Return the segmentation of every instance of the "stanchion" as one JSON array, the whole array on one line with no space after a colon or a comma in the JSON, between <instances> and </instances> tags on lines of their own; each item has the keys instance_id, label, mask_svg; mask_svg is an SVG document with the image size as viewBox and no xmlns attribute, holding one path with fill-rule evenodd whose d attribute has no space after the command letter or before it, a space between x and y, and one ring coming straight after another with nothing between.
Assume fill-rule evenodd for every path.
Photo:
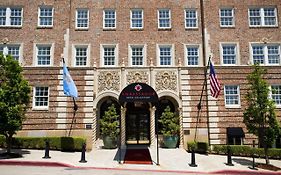
<instances>
[{"instance_id":1,"label":"stanchion","mask_svg":"<svg viewBox=\"0 0 281 175\"><path fill-rule=\"evenodd\" d=\"M191 164L188 164L192 167L197 167L196 163L195 162L195 153L194 149L192 149L191 156Z\"/></svg>"},{"instance_id":2,"label":"stanchion","mask_svg":"<svg viewBox=\"0 0 281 175\"><path fill-rule=\"evenodd\" d=\"M253 140L253 147L252 156L253 162L252 160L252 165L251 169L256 170L258 169L255 167L255 150L254 152L255 144L255 140Z\"/></svg>"},{"instance_id":3,"label":"stanchion","mask_svg":"<svg viewBox=\"0 0 281 175\"><path fill-rule=\"evenodd\" d=\"M234 166L234 164L232 164L231 151L230 146L227 146L227 161L226 165L230 166Z\"/></svg>"},{"instance_id":4,"label":"stanchion","mask_svg":"<svg viewBox=\"0 0 281 175\"><path fill-rule=\"evenodd\" d=\"M47 159L51 158L49 155L49 151L50 147L49 142L47 139L45 142L45 153L44 157L41 158Z\"/></svg>"},{"instance_id":5,"label":"stanchion","mask_svg":"<svg viewBox=\"0 0 281 175\"><path fill-rule=\"evenodd\" d=\"M86 163L87 162L85 158L86 147L86 143L83 143L82 146L81 159L79 162L82 163Z\"/></svg>"}]
</instances>

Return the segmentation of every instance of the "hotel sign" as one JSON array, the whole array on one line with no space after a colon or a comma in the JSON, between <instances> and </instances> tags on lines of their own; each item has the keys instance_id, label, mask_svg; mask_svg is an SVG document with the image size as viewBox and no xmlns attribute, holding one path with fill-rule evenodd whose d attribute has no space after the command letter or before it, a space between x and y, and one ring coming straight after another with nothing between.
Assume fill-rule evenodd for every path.
<instances>
[{"instance_id":1,"label":"hotel sign","mask_svg":"<svg viewBox=\"0 0 281 175\"><path fill-rule=\"evenodd\" d=\"M154 104L158 102L158 96L154 89L150 86L144 83L133 83L131 84L130 84L122 90L122 91L119 96L119 103L123 106L124 103L127 102L149 102L154 103Z\"/></svg>"}]
</instances>

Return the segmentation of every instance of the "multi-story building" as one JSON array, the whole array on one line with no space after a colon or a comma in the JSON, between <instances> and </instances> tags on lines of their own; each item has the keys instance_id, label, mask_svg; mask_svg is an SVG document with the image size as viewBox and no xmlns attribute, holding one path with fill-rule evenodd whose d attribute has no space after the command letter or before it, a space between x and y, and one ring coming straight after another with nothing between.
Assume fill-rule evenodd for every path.
<instances>
[{"instance_id":1,"label":"multi-story building","mask_svg":"<svg viewBox=\"0 0 281 175\"><path fill-rule=\"evenodd\" d=\"M279 122L281 118L281 27L280 0L255 0L239 1L227 0L223 1L215 0L179 0L175 1L151 0L142 1L132 0L101 0L45 0L23 1L9 0L0 2L0 51L14 56L24 68L24 75L32 87L32 99L23 128L17 135L32 136L67 136L72 126L71 135L88 137L88 145L92 145L100 137L99 120L109 105L115 104L120 115L121 127L121 142L123 146L130 144L155 144L155 131L157 118L168 104L180 117L180 146L185 146L187 141L194 139L208 141L212 144L250 144L255 137L248 133L243 122L243 112L245 108L245 96L247 89L247 82L246 77L251 71L251 64L258 62L269 71L265 77L273 90L270 96L276 103L276 110ZM143 100L138 100L119 103L119 98L122 90L129 90L130 84L137 82L144 89L152 87L159 98L159 104ZM78 89L79 96L77 103L79 107L73 123L73 102L71 98L64 95L62 84L62 57L66 63ZM210 57L215 67L216 72L222 86L222 90L218 98L211 98L209 80L207 80L207 89L202 90L205 78L205 69ZM198 104L202 93L202 109L198 112ZM131 92L135 97L150 94ZM276 144L280 148L280 137Z\"/></svg>"}]
</instances>

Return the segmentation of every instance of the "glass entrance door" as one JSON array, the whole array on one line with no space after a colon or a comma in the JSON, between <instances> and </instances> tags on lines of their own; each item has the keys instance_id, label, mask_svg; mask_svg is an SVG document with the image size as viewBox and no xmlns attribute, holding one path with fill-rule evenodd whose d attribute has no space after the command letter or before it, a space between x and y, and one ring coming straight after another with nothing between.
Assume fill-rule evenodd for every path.
<instances>
[{"instance_id":1,"label":"glass entrance door","mask_svg":"<svg viewBox=\"0 0 281 175\"><path fill-rule=\"evenodd\" d=\"M149 114L145 113L141 113L141 111L138 112L140 113L131 113L127 114L126 121L126 143L129 144L149 144L150 142L150 131Z\"/></svg>"}]
</instances>

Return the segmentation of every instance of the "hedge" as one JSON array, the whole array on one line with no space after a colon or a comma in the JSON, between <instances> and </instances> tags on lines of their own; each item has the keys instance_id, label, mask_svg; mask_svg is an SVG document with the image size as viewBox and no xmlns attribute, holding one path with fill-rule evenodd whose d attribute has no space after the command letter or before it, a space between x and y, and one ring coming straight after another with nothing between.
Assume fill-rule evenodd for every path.
<instances>
[{"instance_id":1,"label":"hedge","mask_svg":"<svg viewBox=\"0 0 281 175\"><path fill-rule=\"evenodd\" d=\"M250 157L254 154L257 157L261 157L261 158L265 157L264 150L263 148L254 148L249 146L241 145L229 145L232 155L237 156L245 156ZM212 152L216 154L227 154L227 149L228 145L213 145L213 149ZM268 156L271 158L281 159L281 149L275 148L269 148L268 152Z\"/></svg>"},{"instance_id":2,"label":"hedge","mask_svg":"<svg viewBox=\"0 0 281 175\"><path fill-rule=\"evenodd\" d=\"M12 148L27 149L45 149L45 143L48 139L50 147L51 150L72 151L81 151L82 149L82 144L87 142L85 138L75 137L14 137L12 141ZM4 136L0 136L0 147L5 147L6 145L5 138Z\"/></svg>"},{"instance_id":3,"label":"hedge","mask_svg":"<svg viewBox=\"0 0 281 175\"><path fill-rule=\"evenodd\" d=\"M208 153L208 149L209 149L208 143L204 142L189 142L187 143L188 151L191 152L193 148L194 150L195 148L195 152L199 153L203 153L204 154Z\"/></svg>"}]
</instances>

